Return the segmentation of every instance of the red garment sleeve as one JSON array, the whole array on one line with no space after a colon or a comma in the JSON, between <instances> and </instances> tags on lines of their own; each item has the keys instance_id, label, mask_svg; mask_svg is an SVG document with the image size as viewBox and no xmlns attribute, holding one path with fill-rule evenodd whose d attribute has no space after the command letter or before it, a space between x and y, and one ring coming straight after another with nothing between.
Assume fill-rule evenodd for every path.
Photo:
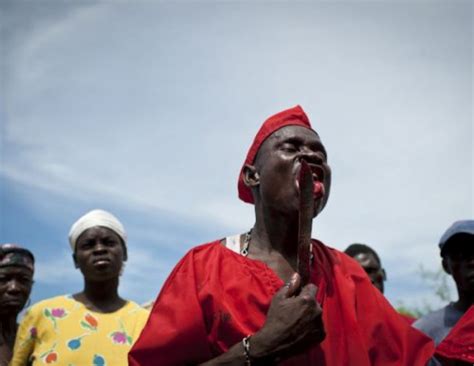
<instances>
[{"instance_id":1,"label":"red garment sleeve","mask_svg":"<svg viewBox=\"0 0 474 366\"><path fill-rule=\"evenodd\" d=\"M128 356L130 366L175 365L194 365L209 360L212 356L207 341L207 334L198 297L198 289L202 285L196 275L193 251L190 251L176 266L166 281L155 303L146 325L137 341L132 348Z\"/></svg>"},{"instance_id":2,"label":"red garment sleeve","mask_svg":"<svg viewBox=\"0 0 474 366\"><path fill-rule=\"evenodd\" d=\"M474 363L474 305L472 305L459 321L455 325L450 332L437 347L436 352L438 356L442 358L446 362L449 360L469 363L470 364Z\"/></svg>"},{"instance_id":3,"label":"red garment sleeve","mask_svg":"<svg viewBox=\"0 0 474 366\"><path fill-rule=\"evenodd\" d=\"M417 319L413 317L406 314L400 313L399 314L408 324L412 325Z\"/></svg>"},{"instance_id":4,"label":"red garment sleeve","mask_svg":"<svg viewBox=\"0 0 474 366\"><path fill-rule=\"evenodd\" d=\"M401 317L380 292L373 287L369 280L362 280L356 286L356 309L358 321L362 324L361 331L364 336L371 363L371 365L386 366L397 366L401 365L420 366L425 366L434 353L434 344L432 340L416 329L412 327Z\"/></svg>"}]
</instances>

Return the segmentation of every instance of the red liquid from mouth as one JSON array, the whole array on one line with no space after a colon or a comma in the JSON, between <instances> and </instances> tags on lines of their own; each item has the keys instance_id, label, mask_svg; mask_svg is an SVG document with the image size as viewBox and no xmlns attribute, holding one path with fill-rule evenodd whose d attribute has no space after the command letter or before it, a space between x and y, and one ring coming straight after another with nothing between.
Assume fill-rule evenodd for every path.
<instances>
[{"instance_id":1,"label":"red liquid from mouth","mask_svg":"<svg viewBox=\"0 0 474 366\"><path fill-rule=\"evenodd\" d=\"M319 198L323 196L324 194L324 185L321 183L323 182L315 181L313 187L313 193L315 197L315 198Z\"/></svg>"}]
</instances>

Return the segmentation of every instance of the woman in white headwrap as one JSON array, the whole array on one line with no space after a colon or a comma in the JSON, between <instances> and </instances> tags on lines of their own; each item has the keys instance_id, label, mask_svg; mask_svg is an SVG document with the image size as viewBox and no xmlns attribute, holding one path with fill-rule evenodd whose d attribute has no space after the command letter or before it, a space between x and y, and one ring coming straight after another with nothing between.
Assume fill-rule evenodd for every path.
<instances>
[{"instance_id":1,"label":"woman in white headwrap","mask_svg":"<svg viewBox=\"0 0 474 366\"><path fill-rule=\"evenodd\" d=\"M97 366L116 366L127 365L127 353L145 325L149 313L136 303L121 298L118 293L119 277L122 271L124 262L127 260L126 233L123 226L117 218L108 212L101 210L93 210L83 216L72 225L69 236L75 266L82 272L84 279L84 290L73 295L59 296L39 302L28 311L19 327L11 365L15 366L52 364L74 366L90 365Z\"/></svg>"}]
</instances>

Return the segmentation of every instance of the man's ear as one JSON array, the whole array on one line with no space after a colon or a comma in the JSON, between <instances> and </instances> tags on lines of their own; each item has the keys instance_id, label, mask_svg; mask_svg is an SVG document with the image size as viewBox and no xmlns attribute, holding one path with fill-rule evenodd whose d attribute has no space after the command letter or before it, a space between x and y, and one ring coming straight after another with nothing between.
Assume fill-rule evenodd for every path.
<instances>
[{"instance_id":1,"label":"man's ear","mask_svg":"<svg viewBox=\"0 0 474 366\"><path fill-rule=\"evenodd\" d=\"M386 281L387 279L387 277L386 272L384 268L382 268L383 281Z\"/></svg>"},{"instance_id":2,"label":"man's ear","mask_svg":"<svg viewBox=\"0 0 474 366\"><path fill-rule=\"evenodd\" d=\"M258 173L256 168L252 165L246 164L243 169L243 180L246 186L251 188L255 187L259 185L259 173Z\"/></svg>"},{"instance_id":3,"label":"man's ear","mask_svg":"<svg viewBox=\"0 0 474 366\"><path fill-rule=\"evenodd\" d=\"M73 253L72 256L74 264L74 265L76 269L79 268L76 257L75 253Z\"/></svg>"},{"instance_id":4,"label":"man's ear","mask_svg":"<svg viewBox=\"0 0 474 366\"><path fill-rule=\"evenodd\" d=\"M443 257L442 260L442 266L444 270L447 274L451 275L451 271L448 261L449 260L445 257Z\"/></svg>"}]
</instances>

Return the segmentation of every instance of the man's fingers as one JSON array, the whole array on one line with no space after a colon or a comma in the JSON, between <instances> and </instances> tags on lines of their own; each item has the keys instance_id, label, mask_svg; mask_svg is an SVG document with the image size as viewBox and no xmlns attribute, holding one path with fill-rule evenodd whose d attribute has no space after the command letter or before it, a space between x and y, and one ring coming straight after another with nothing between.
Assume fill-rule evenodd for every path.
<instances>
[{"instance_id":1,"label":"man's fingers","mask_svg":"<svg viewBox=\"0 0 474 366\"><path fill-rule=\"evenodd\" d=\"M293 274L290 279L285 285L280 288L274 296L276 298L282 298L280 299L288 298L294 296L294 294L298 292L299 288L300 288L301 280L300 276L296 273L293 273Z\"/></svg>"},{"instance_id":2,"label":"man's fingers","mask_svg":"<svg viewBox=\"0 0 474 366\"><path fill-rule=\"evenodd\" d=\"M295 272L291 277L290 280L287 285L288 287L287 297L289 297L293 296L299 291L301 284L301 278L299 274Z\"/></svg>"},{"instance_id":3,"label":"man's fingers","mask_svg":"<svg viewBox=\"0 0 474 366\"><path fill-rule=\"evenodd\" d=\"M314 284L311 283L303 287L299 296L307 300L315 300L315 299L318 289Z\"/></svg>"},{"instance_id":4,"label":"man's fingers","mask_svg":"<svg viewBox=\"0 0 474 366\"><path fill-rule=\"evenodd\" d=\"M274 298L277 298L284 299L289 297L288 293L289 291L290 283L288 282L283 286L275 293Z\"/></svg>"}]
</instances>

